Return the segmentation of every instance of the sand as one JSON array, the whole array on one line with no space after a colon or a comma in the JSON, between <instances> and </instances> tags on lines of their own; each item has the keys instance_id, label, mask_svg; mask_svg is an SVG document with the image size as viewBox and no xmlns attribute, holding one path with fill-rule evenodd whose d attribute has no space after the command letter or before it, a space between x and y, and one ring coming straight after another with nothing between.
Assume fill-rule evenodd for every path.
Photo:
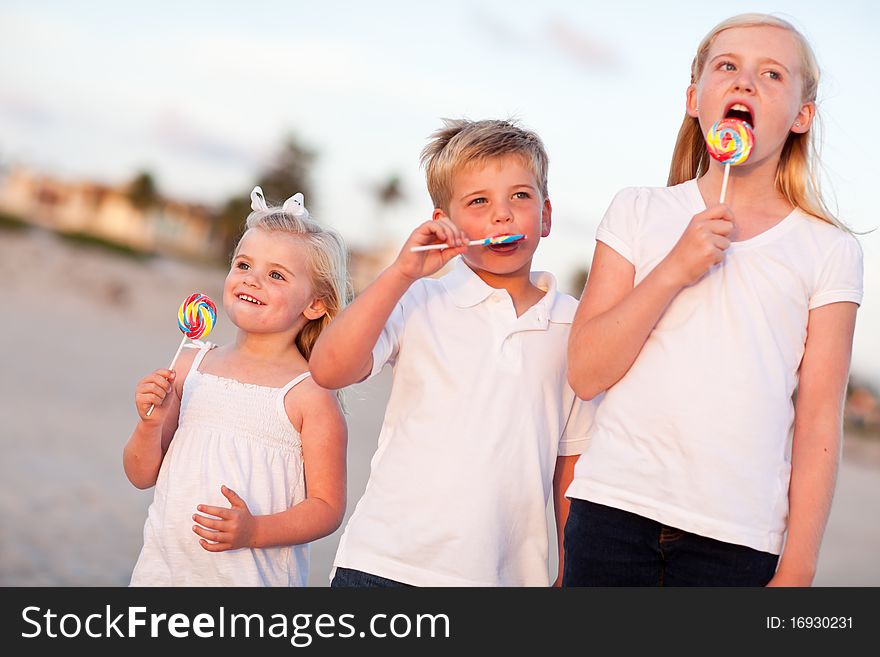
<instances>
[{"instance_id":1,"label":"sand","mask_svg":"<svg viewBox=\"0 0 880 657\"><path fill-rule=\"evenodd\" d=\"M121 466L121 451L137 419L132 400L135 382L148 371L167 365L180 339L175 316L180 300L197 290L219 300L224 271L161 259L144 262L67 242L38 229L16 232L0 230L0 304L4 315L0 327L0 451L0 586L126 586L142 543L142 528L153 490L140 491L129 485ZM873 508L880 494L880 443L848 440L815 583L826 586L880 586L880 518ZM349 515L363 492L391 379L386 373L349 391ZM325 586L341 530L313 544L310 586ZM211 340L222 343L232 339L232 327L222 314Z\"/></svg>"}]
</instances>

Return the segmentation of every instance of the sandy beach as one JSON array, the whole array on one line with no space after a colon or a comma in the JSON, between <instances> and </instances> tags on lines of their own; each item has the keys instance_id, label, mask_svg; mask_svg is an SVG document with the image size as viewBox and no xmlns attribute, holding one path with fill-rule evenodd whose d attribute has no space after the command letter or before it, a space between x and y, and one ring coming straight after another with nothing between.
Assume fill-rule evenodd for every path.
<instances>
[{"instance_id":1,"label":"sandy beach","mask_svg":"<svg viewBox=\"0 0 880 657\"><path fill-rule=\"evenodd\" d=\"M0 376L0 477L0 586L126 586L142 543L142 528L153 490L139 491L128 483L121 466L121 451L137 419L132 400L135 381L154 368L166 366L180 340L175 314L182 298L197 290L219 300L224 271L161 259L142 261L65 241L39 230L0 231L0 302L4 308L0 339L3 364ZM874 507L880 495L880 441L847 436L831 518L827 528L815 583L820 586L880 586L880 517ZM391 380L388 372L349 391L348 516L364 489ZM313 544L310 585L325 586L341 530ZM211 340L222 344L231 338L233 328L222 314Z\"/></svg>"}]
</instances>

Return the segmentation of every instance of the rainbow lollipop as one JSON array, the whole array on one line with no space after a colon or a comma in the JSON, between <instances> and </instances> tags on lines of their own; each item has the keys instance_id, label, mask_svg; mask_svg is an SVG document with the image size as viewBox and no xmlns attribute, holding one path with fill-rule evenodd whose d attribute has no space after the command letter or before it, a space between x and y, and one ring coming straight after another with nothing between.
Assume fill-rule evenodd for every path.
<instances>
[{"instance_id":1,"label":"rainbow lollipop","mask_svg":"<svg viewBox=\"0 0 880 657\"><path fill-rule=\"evenodd\" d=\"M745 121L735 118L724 118L713 124L706 136L707 149L710 155L725 166L719 203L723 203L725 198L729 175L730 166L742 165L748 158L754 145L755 138L751 126Z\"/></svg>"},{"instance_id":2,"label":"rainbow lollipop","mask_svg":"<svg viewBox=\"0 0 880 657\"><path fill-rule=\"evenodd\" d=\"M181 303L178 313L178 326L184 336L168 368L172 370L181 351L188 339L197 340L207 336L211 331L216 321L216 307L213 301L206 295L199 293L194 293L188 297ZM146 414L148 418L151 414L155 405L151 405Z\"/></svg>"},{"instance_id":3,"label":"rainbow lollipop","mask_svg":"<svg viewBox=\"0 0 880 657\"><path fill-rule=\"evenodd\" d=\"M181 303L178 313L178 327L184 334L186 338L194 339L200 339L207 336L211 331L216 320L216 307L214 303L208 296L195 292Z\"/></svg>"}]
</instances>

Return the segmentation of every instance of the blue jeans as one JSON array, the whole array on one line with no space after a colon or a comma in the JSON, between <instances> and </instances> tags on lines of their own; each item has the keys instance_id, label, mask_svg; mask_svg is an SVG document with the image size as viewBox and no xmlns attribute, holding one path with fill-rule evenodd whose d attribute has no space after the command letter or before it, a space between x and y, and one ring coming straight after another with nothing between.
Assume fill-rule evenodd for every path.
<instances>
[{"instance_id":1,"label":"blue jeans","mask_svg":"<svg viewBox=\"0 0 880 657\"><path fill-rule=\"evenodd\" d=\"M564 531L564 565L563 586L765 586L774 575L779 557L744 546L724 542L683 531L629 512L579 499L572 499L568 518Z\"/></svg>"},{"instance_id":2,"label":"blue jeans","mask_svg":"<svg viewBox=\"0 0 880 657\"><path fill-rule=\"evenodd\" d=\"M338 567L330 585L333 588L356 587L381 588L411 587L410 585L357 570Z\"/></svg>"}]
</instances>

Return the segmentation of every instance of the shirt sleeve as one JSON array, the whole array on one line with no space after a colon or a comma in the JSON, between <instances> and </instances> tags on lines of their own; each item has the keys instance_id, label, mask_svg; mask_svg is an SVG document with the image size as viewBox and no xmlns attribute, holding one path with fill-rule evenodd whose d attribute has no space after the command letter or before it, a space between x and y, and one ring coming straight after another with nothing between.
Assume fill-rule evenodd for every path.
<instances>
[{"instance_id":1,"label":"shirt sleeve","mask_svg":"<svg viewBox=\"0 0 880 657\"><path fill-rule=\"evenodd\" d=\"M380 373L386 364L394 366L400 349L400 340L403 333L405 322L405 310L410 303L410 297L414 288L410 288L396 305L389 317L372 351L372 368L368 379Z\"/></svg>"},{"instance_id":2,"label":"shirt sleeve","mask_svg":"<svg viewBox=\"0 0 880 657\"><path fill-rule=\"evenodd\" d=\"M853 235L843 234L832 247L829 251L828 255L819 272L809 303L809 310L828 304L845 301L861 304L863 293L863 255L861 247Z\"/></svg>"},{"instance_id":3,"label":"shirt sleeve","mask_svg":"<svg viewBox=\"0 0 880 657\"><path fill-rule=\"evenodd\" d=\"M637 215L635 208L639 188L625 188L617 193L608 208L597 229L596 240L603 242L635 266L635 240Z\"/></svg>"},{"instance_id":4,"label":"shirt sleeve","mask_svg":"<svg viewBox=\"0 0 880 657\"><path fill-rule=\"evenodd\" d=\"M603 394L589 401L584 401L576 397L572 391L574 399L569 416L558 445L558 456L568 456L579 455L586 449L589 439L589 435L593 427L595 412L599 401Z\"/></svg>"}]
</instances>

